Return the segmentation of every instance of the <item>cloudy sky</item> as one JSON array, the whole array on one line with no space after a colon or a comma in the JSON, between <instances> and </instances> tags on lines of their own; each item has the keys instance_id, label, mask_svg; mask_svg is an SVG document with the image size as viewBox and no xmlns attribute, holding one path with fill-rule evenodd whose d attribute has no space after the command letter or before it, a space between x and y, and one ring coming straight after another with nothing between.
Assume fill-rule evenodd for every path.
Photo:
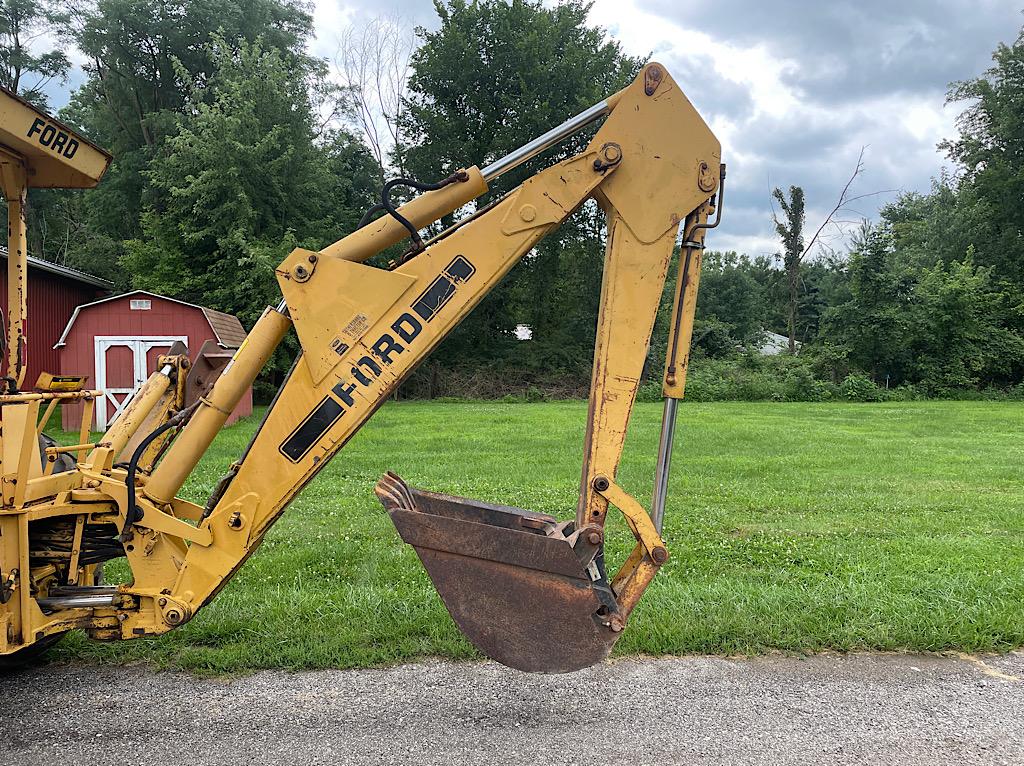
<instances>
[{"instance_id":1,"label":"cloudy sky","mask_svg":"<svg viewBox=\"0 0 1024 766\"><path fill-rule=\"evenodd\" d=\"M711 242L715 248L739 249L752 255L776 252L771 223L770 188L795 184L805 187L808 199L808 228L814 228L830 209L854 167L861 147L866 145L864 173L857 179L855 194L887 190L926 190L945 161L935 144L953 134L958 105L943 106L948 83L984 72L998 42L1012 42L1024 21L1020 2L1005 0L675 0L596 0L590 18L633 55L651 54L666 65L722 141L724 158L729 166L729 191L725 219ZM337 34L330 31L374 12L397 11L414 23L430 26L436 22L430 0L367 0L361 3L320 0L317 5L318 43L325 55L335 49ZM873 217L879 205L895 195L888 193L857 201L845 218Z\"/></svg>"},{"instance_id":2,"label":"cloudy sky","mask_svg":"<svg viewBox=\"0 0 1024 766\"><path fill-rule=\"evenodd\" d=\"M725 221L710 243L717 249L736 249L753 255L777 252L771 225L770 188L802 185L808 195L808 228L813 230L831 207L855 165L861 147L866 146L864 173L856 180L855 194L886 190L926 190L945 161L935 144L952 134L960 105L943 106L948 83L980 74L990 64L992 52L999 42L1012 42L1024 21L1018 0L732 0L595 0L590 18L633 55L647 54L664 63L720 138L730 175ZM437 21L431 0L316 0L316 53L333 58L343 29L376 13L398 13L412 25L435 26ZM881 204L895 195L888 193L857 201L845 217L873 216Z\"/></svg>"}]
</instances>

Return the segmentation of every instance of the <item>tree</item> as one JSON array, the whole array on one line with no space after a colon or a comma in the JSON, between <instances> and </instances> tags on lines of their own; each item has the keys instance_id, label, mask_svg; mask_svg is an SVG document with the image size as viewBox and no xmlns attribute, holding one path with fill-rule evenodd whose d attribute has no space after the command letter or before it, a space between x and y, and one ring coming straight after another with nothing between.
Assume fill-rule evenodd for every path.
<instances>
[{"instance_id":1,"label":"tree","mask_svg":"<svg viewBox=\"0 0 1024 766\"><path fill-rule=\"evenodd\" d=\"M705 251L702 259L697 318L702 321L715 320L723 323L728 332L733 348L741 344L750 344L758 341L765 327L766 313L765 297L761 286L752 274L752 262L745 256L741 256L734 252Z\"/></svg>"},{"instance_id":2,"label":"tree","mask_svg":"<svg viewBox=\"0 0 1024 766\"><path fill-rule=\"evenodd\" d=\"M354 102L358 125L378 165L380 182L383 186L390 165L389 157L397 157L399 174L405 174L400 164L403 153L401 130L405 91L410 69L410 57L415 45L415 37L401 17L396 15L376 17L361 25L354 24L347 28L340 41L335 60L335 67Z\"/></svg>"},{"instance_id":3,"label":"tree","mask_svg":"<svg viewBox=\"0 0 1024 766\"><path fill-rule=\"evenodd\" d=\"M921 271L914 289L914 309L911 313L911 375L933 393L944 393L949 390L1004 384L1020 381L1024 366L1024 337L1006 325L1005 319L1013 313L1008 296L992 278L993 269L974 266L972 252L963 261L936 265Z\"/></svg>"},{"instance_id":4,"label":"tree","mask_svg":"<svg viewBox=\"0 0 1024 766\"><path fill-rule=\"evenodd\" d=\"M895 190L883 190L855 196L850 195L853 184L864 168L864 156L866 147L862 147L853 171L840 193L834 206L825 217L808 242L803 245L803 229L805 221L804 193L801 187L790 186L790 200L786 200L781 190L777 188L773 190L772 196L782 206L785 219L780 221L773 208L773 221L784 246L783 258L789 293L788 318L789 350L792 355L796 350L796 330L799 307L799 293L801 264L816 246L826 250L825 231L830 230L833 238L843 239L849 226L857 221L837 219L837 214L845 210L847 205L855 201Z\"/></svg>"},{"instance_id":5,"label":"tree","mask_svg":"<svg viewBox=\"0 0 1024 766\"><path fill-rule=\"evenodd\" d=\"M783 244L782 258L788 287L788 307L787 326L789 350L791 354L796 354L796 332L800 274L800 265L806 252L803 234L805 222L805 198L803 188L794 185L790 187L788 200L780 188L775 188L771 194L779 204L783 213L782 219L773 213L773 220L776 231Z\"/></svg>"},{"instance_id":6,"label":"tree","mask_svg":"<svg viewBox=\"0 0 1024 766\"><path fill-rule=\"evenodd\" d=\"M189 80L201 82L211 74L214 64L209 43L212 33L219 33L227 41L262 39L265 46L286 52L289 57L304 58L303 46L311 33L311 18L306 4L293 0L97 0L77 13L76 43L90 61L85 67L89 80L83 90L107 119L104 126L115 140L114 151L141 146L156 146L174 125L174 116L186 103Z\"/></svg>"},{"instance_id":7,"label":"tree","mask_svg":"<svg viewBox=\"0 0 1024 766\"><path fill-rule=\"evenodd\" d=\"M48 109L45 88L53 79L65 81L70 67L70 61L62 48L58 47L36 52L32 50L50 34L57 33L57 39L49 42L62 42L60 30L66 27L68 15L58 10L56 3L46 0L1 0L0 5L0 84L44 110Z\"/></svg>"},{"instance_id":8,"label":"tree","mask_svg":"<svg viewBox=\"0 0 1024 766\"><path fill-rule=\"evenodd\" d=\"M821 337L824 316L829 307L839 305L849 298L848 286L846 254L829 248L823 250L818 257L805 261L801 267L801 294L798 302L797 319L797 333L806 345L829 340Z\"/></svg>"},{"instance_id":9,"label":"tree","mask_svg":"<svg viewBox=\"0 0 1024 766\"><path fill-rule=\"evenodd\" d=\"M931 267L939 263L949 263L962 260L974 242L976 233L988 224L978 215L980 211L976 205L966 204L957 188L957 182L949 173L944 172L932 181L930 193L909 192L900 195L892 202L882 207L879 217L892 233L894 249L900 253L905 262L921 268Z\"/></svg>"},{"instance_id":10,"label":"tree","mask_svg":"<svg viewBox=\"0 0 1024 766\"><path fill-rule=\"evenodd\" d=\"M977 262L995 268L994 276L1011 280L1019 287L1024 285L1024 209L1020 202L1024 197L1024 31L1012 45L999 45L993 55L994 66L979 77L953 84L948 95L948 102L969 102L958 121L959 136L942 144L949 156L959 164L963 176L958 193L958 208L973 211L968 214L975 224L971 231Z\"/></svg>"},{"instance_id":11,"label":"tree","mask_svg":"<svg viewBox=\"0 0 1024 766\"><path fill-rule=\"evenodd\" d=\"M219 29L228 46L260 38L264 47L278 49L297 69L305 71L310 59L304 48L313 27L307 4L295 0L98 0L74 4L73 27L74 43L87 58L85 83L75 92L62 117L113 154L115 158L102 183L70 206L79 218L55 223L51 228L86 228L91 235L73 243L68 262L96 273L110 272L124 286L124 277L116 268L125 242L142 236L142 211L147 208L159 210L163 202L146 174L150 162L158 157L165 141L176 132L182 112L191 107L194 88L208 83L215 69L210 40Z\"/></svg>"},{"instance_id":12,"label":"tree","mask_svg":"<svg viewBox=\"0 0 1024 766\"><path fill-rule=\"evenodd\" d=\"M43 45L66 43L66 35L61 32L67 26L67 14L59 11L56 3L45 0L0 0L0 84L45 111L49 109L44 89L54 80L65 81L70 67L70 62L62 47L47 48ZM56 228L53 233L56 240L61 241L64 228L45 225L57 216L46 216L61 202L60 193L34 189L29 192L28 216L29 220L29 248L33 255L44 256L45 234Z\"/></svg>"},{"instance_id":13,"label":"tree","mask_svg":"<svg viewBox=\"0 0 1024 766\"><path fill-rule=\"evenodd\" d=\"M412 56L412 68L401 126L406 145L400 162L409 174L427 181L441 179L460 167L491 162L624 86L639 71L642 61L624 55L618 44L608 40L604 31L586 24L590 3L574 0L548 8L538 0L514 0L510 2L435 1L440 24L436 31L417 30L422 43ZM535 350L574 356L577 365L588 366L596 319L603 254L603 227L596 207L588 205L581 215L552 235L481 304L446 344L445 351L461 358L482 353L492 355L501 349L500 338L510 339L517 322L532 326ZM492 198L514 187L538 168L581 150L589 137L584 133L492 183Z\"/></svg>"},{"instance_id":14,"label":"tree","mask_svg":"<svg viewBox=\"0 0 1024 766\"><path fill-rule=\"evenodd\" d=\"M826 311L823 334L831 344L845 347L850 365L871 375L876 380L888 378L898 383L906 378L909 359L909 346L912 335L912 273L902 267L891 246L891 234L885 229L864 224L854 239L848 263L849 300Z\"/></svg>"},{"instance_id":15,"label":"tree","mask_svg":"<svg viewBox=\"0 0 1024 766\"><path fill-rule=\"evenodd\" d=\"M324 78L323 65L312 62L298 70L292 57L259 41L234 45L216 35L208 51L215 66L206 82L189 91L176 131L144 175L156 194L143 212L141 237L127 242L123 266L133 274L134 285L235 313L247 323L253 323L266 304L279 296L273 270L296 245L316 250L352 230L370 201L369 179L373 177L373 161L359 142L343 131L316 139L319 127L311 102L310 83Z\"/></svg>"}]
</instances>

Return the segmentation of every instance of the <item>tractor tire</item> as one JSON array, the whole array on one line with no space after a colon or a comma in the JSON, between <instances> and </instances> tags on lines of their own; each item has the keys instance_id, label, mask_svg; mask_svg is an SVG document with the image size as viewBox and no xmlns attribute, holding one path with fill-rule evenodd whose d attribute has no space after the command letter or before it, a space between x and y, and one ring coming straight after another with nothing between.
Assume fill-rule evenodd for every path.
<instances>
[{"instance_id":1,"label":"tractor tire","mask_svg":"<svg viewBox=\"0 0 1024 766\"><path fill-rule=\"evenodd\" d=\"M66 631L45 637L28 646L6 655L0 655L0 674L13 672L32 664L62 639Z\"/></svg>"}]
</instances>

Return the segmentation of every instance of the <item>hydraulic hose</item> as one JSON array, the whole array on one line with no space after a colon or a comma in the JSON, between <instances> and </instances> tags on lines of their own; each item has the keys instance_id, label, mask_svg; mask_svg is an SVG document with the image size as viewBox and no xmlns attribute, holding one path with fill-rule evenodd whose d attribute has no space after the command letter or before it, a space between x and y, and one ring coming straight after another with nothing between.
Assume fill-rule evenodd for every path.
<instances>
[{"instance_id":1,"label":"hydraulic hose","mask_svg":"<svg viewBox=\"0 0 1024 766\"><path fill-rule=\"evenodd\" d=\"M136 485L135 480L139 462L146 450L153 441L167 431L180 425L195 411L201 400L197 400L194 404L180 411L144 438L133 453L128 465L126 478L127 498L127 507L124 525L118 537L119 541L123 543L128 539L131 526L137 521L143 518L143 511L136 503Z\"/></svg>"},{"instance_id":2,"label":"hydraulic hose","mask_svg":"<svg viewBox=\"0 0 1024 766\"><path fill-rule=\"evenodd\" d=\"M391 191L398 186L405 186L421 192L435 191L457 182L464 182L469 180L469 175L464 171L459 171L436 183L424 183L408 177L399 177L386 182L382 190L381 202L368 210L360 223L360 227L365 224L374 213L382 209L401 224L409 233L413 243L413 251L417 252L423 249L423 242L415 225L397 211L396 205L390 199Z\"/></svg>"},{"instance_id":3,"label":"hydraulic hose","mask_svg":"<svg viewBox=\"0 0 1024 766\"><path fill-rule=\"evenodd\" d=\"M384 208L379 202L368 209L364 214L357 225L356 229L358 230L368 224L373 218L375 214L384 210Z\"/></svg>"}]
</instances>

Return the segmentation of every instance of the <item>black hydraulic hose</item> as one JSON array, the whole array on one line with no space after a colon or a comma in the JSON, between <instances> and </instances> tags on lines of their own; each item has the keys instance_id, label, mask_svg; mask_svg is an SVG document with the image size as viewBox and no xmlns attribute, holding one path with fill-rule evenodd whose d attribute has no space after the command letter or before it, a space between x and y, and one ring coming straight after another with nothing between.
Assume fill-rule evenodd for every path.
<instances>
[{"instance_id":1,"label":"black hydraulic hose","mask_svg":"<svg viewBox=\"0 0 1024 766\"><path fill-rule=\"evenodd\" d=\"M360 229L369 223L375 214L384 210L384 208L379 202L366 211L360 220L356 228Z\"/></svg>"},{"instance_id":2,"label":"black hydraulic hose","mask_svg":"<svg viewBox=\"0 0 1024 766\"><path fill-rule=\"evenodd\" d=\"M364 220L378 209L383 209L409 232L415 252L423 249L423 242L415 225L399 213L390 198L391 190L398 186L405 186L421 192L435 191L456 182L466 182L470 176L464 171L460 171L436 183L428 184L406 177L395 178L387 182L382 189L381 202L369 210L364 216Z\"/></svg>"},{"instance_id":3,"label":"black hydraulic hose","mask_svg":"<svg viewBox=\"0 0 1024 766\"><path fill-rule=\"evenodd\" d=\"M140 460L145 451L154 440L167 431L179 425L191 415L201 402L197 401L190 406L180 411L166 422L143 439L133 453L128 465L126 478L127 498L126 518L118 539L122 543L127 540L132 525L137 521L143 518L143 510L136 505L136 489L135 478Z\"/></svg>"}]
</instances>

